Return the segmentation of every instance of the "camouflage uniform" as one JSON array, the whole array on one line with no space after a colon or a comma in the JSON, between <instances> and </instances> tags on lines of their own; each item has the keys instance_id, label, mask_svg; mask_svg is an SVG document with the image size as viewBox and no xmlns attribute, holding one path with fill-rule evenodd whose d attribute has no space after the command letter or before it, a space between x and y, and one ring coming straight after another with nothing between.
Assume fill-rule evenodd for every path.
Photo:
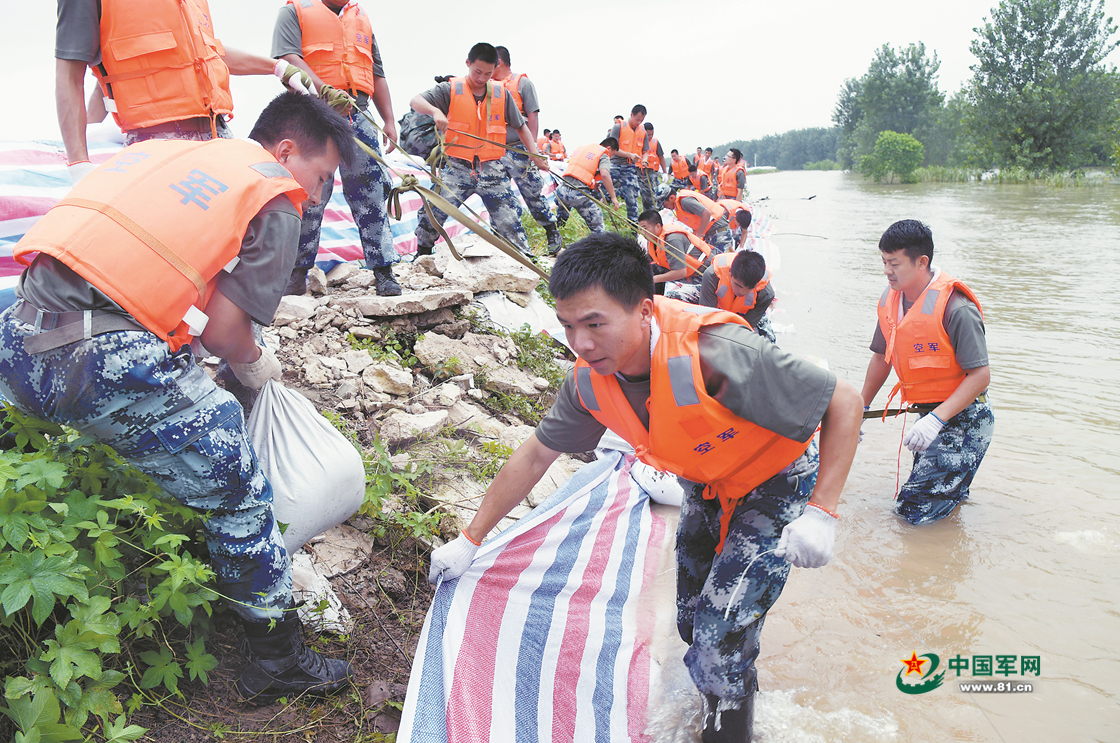
<instances>
[{"instance_id":1,"label":"camouflage uniform","mask_svg":"<svg viewBox=\"0 0 1120 743\"><path fill-rule=\"evenodd\" d=\"M611 176L618 199L625 203L627 215L631 222L636 223L640 214L639 205L640 194L638 169L631 161L620 165L612 158L611 169Z\"/></svg>"},{"instance_id":2,"label":"camouflage uniform","mask_svg":"<svg viewBox=\"0 0 1120 743\"><path fill-rule=\"evenodd\" d=\"M557 223L556 217L549 208L547 202L542 194L544 183L539 170L531 159L526 155L508 150L501 161L510 177L515 183L533 218L542 227Z\"/></svg>"},{"instance_id":3,"label":"camouflage uniform","mask_svg":"<svg viewBox=\"0 0 1120 743\"><path fill-rule=\"evenodd\" d=\"M660 171L650 168L638 168L638 184L644 210L656 209L657 208L654 204L653 191L661 182L661 175Z\"/></svg>"},{"instance_id":4,"label":"camouflage uniform","mask_svg":"<svg viewBox=\"0 0 1120 743\"><path fill-rule=\"evenodd\" d=\"M681 480L685 491L677 537L677 598L679 635L690 645L684 659L698 690L725 700L746 698L758 687L755 661L759 652L759 639L765 616L782 591L791 566L783 559L764 553L776 548L784 526L801 515L816 483L819 462L816 442L780 474L754 489L737 507L721 554L714 552L720 536L720 507L718 501L702 498L703 485Z\"/></svg>"},{"instance_id":5,"label":"camouflage uniform","mask_svg":"<svg viewBox=\"0 0 1120 743\"><path fill-rule=\"evenodd\" d=\"M346 201L350 207L359 233L367 268L373 269L390 266L401 259L394 248L388 222L386 201L391 181L380 164L358 147L353 165L340 164L340 173ZM299 250L295 267L305 271L313 266L318 251L323 217L333 191L333 178L325 183L320 204L307 206L303 214ZM361 111L353 110L349 118L355 137L380 155L377 131Z\"/></svg>"},{"instance_id":6,"label":"camouflage uniform","mask_svg":"<svg viewBox=\"0 0 1120 743\"><path fill-rule=\"evenodd\" d=\"M583 219L592 233L601 233L606 232L601 208L589 197L585 189L577 189L563 180L558 183L556 194L557 200L565 209L576 211Z\"/></svg>"},{"instance_id":7,"label":"camouflage uniform","mask_svg":"<svg viewBox=\"0 0 1120 743\"><path fill-rule=\"evenodd\" d=\"M502 160L480 162L476 168L460 158L449 158L447 166L442 170L440 177L444 185L441 195L453 204L459 206L473 193L478 193L489 213L491 226L494 232L511 242L524 254L532 255L521 220L522 208L512 192ZM419 248L429 248L434 245L439 236L429 222L426 210L421 209L416 234ZM432 211L441 224L446 220L447 215L433 206Z\"/></svg>"},{"instance_id":8,"label":"camouflage uniform","mask_svg":"<svg viewBox=\"0 0 1120 743\"><path fill-rule=\"evenodd\" d=\"M767 339L772 343L776 344L776 335L771 322L769 315L763 315L754 325L756 333L760 336Z\"/></svg>"},{"instance_id":9,"label":"camouflage uniform","mask_svg":"<svg viewBox=\"0 0 1120 743\"><path fill-rule=\"evenodd\" d=\"M12 315L17 303L0 315L0 394L25 413L72 427L107 444L184 505L206 514L204 529L219 590L233 601L233 609L252 622L280 616L278 609L289 605L291 596L290 564L272 509L272 491L246 436L243 411L231 394L219 388L195 362L188 346L173 354L167 344L148 331L109 332L36 355L26 354L22 340L36 329Z\"/></svg>"},{"instance_id":10,"label":"camouflage uniform","mask_svg":"<svg viewBox=\"0 0 1120 743\"><path fill-rule=\"evenodd\" d=\"M714 229L707 232L703 238L712 248L712 255L715 255L733 250L733 246L730 229Z\"/></svg>"},{"instance_id":11,"label":"camouflage uniform","mask_svg":"<svg viewBox=\"0 0 1120 743\"><path fill-rule=\"evenodd\" d=\"M991 441L994 429L994 415L989 402L974 402L946 423L935 440L925 451L915 452L911 475L900 491L896 503L896 512L912 524L918 525L932 522L948 516L959 503L968 497L970 485Z\"/></svg>"},{"instance_id":12,"label":"camouflage uniform","mask_svg":"<svg viewBox=\"0 0 1120 743\"><path fill-rule=\"evenodd\" d=\"M192 129L180 130L166 130L154 132L148 129L143 128L136 130L132 130L125 133L125 146L149 140L209 141L214 138L210 131L197 131ZM233 134L225 122L224 117L218 116L215 125L218 138L233 139Z\"/></svg>"}]
</instances>

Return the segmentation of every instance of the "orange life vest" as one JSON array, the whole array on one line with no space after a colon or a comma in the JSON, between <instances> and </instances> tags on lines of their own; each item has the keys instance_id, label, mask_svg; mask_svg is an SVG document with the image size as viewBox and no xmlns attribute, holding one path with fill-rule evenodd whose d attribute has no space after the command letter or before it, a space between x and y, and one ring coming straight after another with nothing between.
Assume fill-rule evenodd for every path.
<instances>
[{"instance_id":1,"label":"orange life vest","mask_svg":"<svg viewBox=\"0 0 1120 743\"><path fill-rule=\"evenodd\" d=\"M727 211L728 219L731 226L735 226L734 220L739 211L746 211L753 214L753 210L751 206L742 202L728 198L723 199L719 199L716 203L724 207Z\"/></svg>"},{"instance_id":2,"label":"orange life vest","mask_svg":"<svg viewBox=\"0 0 1120 743\"><path fill-rule=\"evenodd\" d=\"M523 116L527 113L524 109L524 103L519 91L520 80L528 76L523 73L516 73L509 76L501 82L502 87L509 91L515 103L518 110ZM538 141L539 148L543 149L544 144L541 142L547 143L547 139L540 137Z\"/></svg>"},{"instance_id":3,"label":"orange life vest","mask_svg":"<svg viewBox=\"0 0 1120 743\"><path fill-rule=\"evenodd\" d=\"M447 116L449 123L446 135L447 155L471 162L476 155L481 163L500 159L506 150L497 143L504 144L506 140L505 87L491 80L486 83L486 92L481 103L476 101L465 77L455 77L450 80L450 104ZM455 132L463 132L474 137L458 136Z\"/></svg>"},{"instance_id":4,"label":"orange life vest","mask_svg":"<svg viewBox=\"0 0 1120 743\"><path fill-rule=\"evenodd\" d=\"M543 136L539 136L537 140L538 150L543 153L545 149L546 144L548 143L549 139Z\"/></svg>"},{"instance_id":5,"label":"orange life vest","mask_svg":"<svg viewBox=\"0 0 1120 743\"><path fill-rule=\"evenodd\" d=\"M696 164L698 170L703 172L711 177L713 165L713 161L706 156L702 160L698 160Z\"/></svg>"},{"instance_id":6,"label":"orange life vest","mask_svg":"<svg viewBox=\"0 0 1120 743\"><path fill-rule=\"evenodd\" d=\"M563 160L566 156L566 149L562 142L556 142L550 140L547 145L549 150L549 155L552 160Z\"/></svg>"},{"instance_id":7,"label":"orange life vest","mask_svg":"<svg viewBox=\"0 0 1120 743\"><path fill-rule=\"evenodd\" d=\"M563 176L572 176L592 189L596 188L601 178L599 171L599 163L606 148L600 145L588 144L577 149L569 160Z\"/></svg>"},{"instance_id":8,"label":"orange life vest","mask_svg":"<svg viewBox=\"0 0 1120 743\"><path fill-rule=\"evenodd\" d=\"M680 221L687 225L694 231L698 231L701 221L700 216L688 212L681 208L680 203L683 198L693 198L700 202L711 214L711 219L709 223L709 230L727 211L724 207L698 191L686 190L680 190L677 195L675 214Z\"/></svg>"},{"instance_id":9,"label":"orange life vest","mask_svg":"<svg viewBox=\"0 0 1120 743\"><path fill-rule=\"evenodd\" d=\"M738 195L737 175L740 171L746 172L741 162L732 167L725 168L721 175L720 180L720 195L733 199Z\"/></svg>"},{"instance_id":10,"label":"orange life vest","mask_svg":"<svg viewBox=\"0 0 1120 743\"><path fill-rule=\"evenodd\" d=\"M703 177L706 175L700 171L690 172L688 179L692 186L694 191L698 192L702 192L706 189L703 188Z\"/></svg>"},{"instance_id":11,"label":"orange life vest","mask_svg":"<svg viewBox=\"0 0 1120 743\"><path fill-rule=\"evenodd\" d=\"M646 133L643 125L639 124L636 130L630 127L628 121L624 121L620 124L619 138L619 151L637 154L643 153L643 144L646 139Z\"/></svg>"},{"instance_id":12,"label":"orange life vest","mask_svg":"<svg viewBox=\"0 0 1120 743\"><path fill-rule=\"evenodd\" d=\"M26 266L28 253L39 252L55 257L116 302L138 322L178 351L206 326L205 310L220 271L234 267L249 222L270 199L286 193L298 210L307 195L291 175L270 153L254 143L229 138L209 141L149 140L123 149L89 175L28 230L12 252Z\"/></svg>"},{"instance_id":13,"label":"orange life vest","mask_svg":"<svg viewBox=\"0 0 1120 743\"><path fill-rule=\"evenodd\" d=\"M649 253L655 264L666 269L670 268L667 252L669 249L667 241L667 234L685 234L693 247L703 255L703 259L695 257L690 251L683 256L686 267L686 278L691 277L698 271L703 270L706 262L711 256L711 247L699 237L678 225L672 224L663 228L663 232L660 238L647 240Z\"/></svg>"},{"instance_id":14,"label":"orange life vest","mask_svg":"<svg viewBox=\"0 0 1120 743\"><path fill-rule=\"evenodd\" d=\"M975 303L982 316L980 304L973 292L961 281L941 271L918 298L902 319L898 320L901 293L888 287L881 297L878 308L879 325L886 341L885 360L892 364L900 381L891 392L892 399L901 387L903 402L926 404L942 402L954 392L966 375L959 363L943 323L945 308L953 290L959 291Z\"/></svg>"},{"instance_id":15,"label":"orange life vest","mask_svg":"<svg viewBox=\"0 0 1120 743\"><path fill-rule=\"evenodd\" d=\"M639 162L639 167L660 171L662 166L661 159L657 154L658 141L655 137L651 137L649 141L648 149Z\"/></svg>"},{"instance_id":16,"label":"orange life vest","mask_svg":"<svg viewBox=\"0 0 1120 743\"><path fill-rule=\"evenodd\" d=\"M712 260L711 264L719 280L716 292L718 309L744 315L753 309L756 305L758 296L769 283L771 278L771 272L767 270L762 280L752 289L749 304L746 296L737 296L731 285L731 266L736 253L723 253L715 256Z\"/></svg>"},{"instance_id":17,"label":"orange life vest","mask_svg":"<svg viewBox=\"0 0 1120 743\"><path fill-rule=\"evenodd\" d=\"M92 68L116 123L124 131L193 118L232 114L233 104L229 86L229 71L223 59L224 47L214 35L207 0L149 0L141 8L124 0L102 0L100 27L101 64Z\"/></svg>"},{"instance_id":18,"label":"orange life vest","mask_svg":"<svg viewBox=\"0 0 1120 743\"><path fill-rule=\"evenodd\" d=\"M640 460L656 468L705 485L704 498L718 498L721 508L721 537L715 551L721 552L735 508L745 495L783 470L808 448L809 443L792 440L738 417L707 394L700 366L698 334L701 327L718 324L748 325L737 315L656 296L654 315L660 331L651 359L651 394L648 401L649 429L645 428L629 404L615 376L597 375L582 359L577 359L575 381L580 401L592 416L631 444Z\"/></svg>"},{"instance_id":19,"label":"orange life vest","mask_svg":"<svg viewBox=\"0 0 1120 743\"><path fill-rule=\"evenodd\" d=\"M688 163L686 159L682 158L676 161L671 161L671 169L673 177L677 179L685 179L689 177Z\"/></svg>"},{"instance_id":20,"label":"orange life vest","mask_svg":"<svg viewBox=\"0 0 1120 743\"><path fill-rule=\"evenodd\" d=\"M373 35L368 15L355 3L348 4L338 15L319 0L287 0L295 8L301 29L302 56L314 73L327 84L339 89L355 92L359 91L372 95L375 89L373 46Z\"/></svg>"}]
</instances>

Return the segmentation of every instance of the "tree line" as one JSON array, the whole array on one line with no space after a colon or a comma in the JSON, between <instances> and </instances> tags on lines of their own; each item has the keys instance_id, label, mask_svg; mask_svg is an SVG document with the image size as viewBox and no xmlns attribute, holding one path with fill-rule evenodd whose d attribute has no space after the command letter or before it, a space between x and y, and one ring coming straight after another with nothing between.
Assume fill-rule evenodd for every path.
<instances>
[{"instance_id":1,"label":"tree line","mask_svg":"<svg viewBox=\"0 0 1120 743\"><path fill-rule=\"evenodd\" d=\"M803 129L724 145L719 150L738 147L753 164L775 165L783 170L822 166L822 161L836 161L837 167L856 168L877 179L893 174L906 175L895 169L937 165L981 169L1018 167L1031 172L1054 172L1120 164L1120 74L1103 61L1118 45L1112 38L1118 29L1104 12L1103 0L1002 0L976 31L970 49L975 59L970 80L948 98L936 86L940 61L919 42L896 48L887 43L878 49L865 75L844 81L833 114L834 128Z\"/></svg>"}]
</instances>

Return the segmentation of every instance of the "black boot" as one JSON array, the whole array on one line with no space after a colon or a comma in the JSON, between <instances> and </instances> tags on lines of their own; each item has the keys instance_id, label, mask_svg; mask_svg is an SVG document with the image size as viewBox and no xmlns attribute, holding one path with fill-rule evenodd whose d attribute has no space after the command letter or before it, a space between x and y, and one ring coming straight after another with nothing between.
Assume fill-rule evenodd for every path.
<instances>
[{"instance_id":1,"label":"black boot","mask_svg":"<svg viewBox=\"0 0 1120 743\"><path fill-rule=\"evenodd\" d=\"M719 709L721 699L714 695L704 694L704 712L702 738L702 743L751 743L753 731L754 692L740 700L727 700L723 702L724 709ZM739 706L735 709L727 708L737 702Z\"/></svg>"},{"instance_id":2,"label":"black boot","mask_svg":"<svg viewBox=\"0 0 1120 743\"><path fill-rule=\"evenodd\" d=\"M293 269L287 285L284 291L284 295L303 295L307 293L307 277L309 269L297 267Z\"/></svg>"},{"instance_id":3,"label":"black boot","mask_svg":"<svg viewBox=\"0 0 1120 743\"><path fill-rule=\"evenodd\" d=\"M402 291L401 287L394 277L391 266L383 266L372 269L375 279L375 289L377 294L381 296L397 296L401 295Z\"/></svg>"},{"instance_id":4,"label":"black boot","mask_svg":"<svg viewBox=\"0 0 1120 743\"><path fill-rule=\"evenodd\" d=\"M332 693L346 687L350 682L350 665L346 660L329 659L306 647L302 637L301 624L294 612L286 612L284 617L270 631L268 623L243 621L252 661L236 683L237 690L244 699L255 704L269 704L284 696L296 696L303 693L320 694Z\"/></svg>"},{"instance_id":5,"label":"black boot","mask_svg":"<svg viewBox=\"0 0 1120 743\"><path fill-rule=\"evenodd\" d=\"M557 255L563 247L562 239L558 227L554 224L548 224L544 227L546 234L548 255Z\"/></svg>"}]
</instances>

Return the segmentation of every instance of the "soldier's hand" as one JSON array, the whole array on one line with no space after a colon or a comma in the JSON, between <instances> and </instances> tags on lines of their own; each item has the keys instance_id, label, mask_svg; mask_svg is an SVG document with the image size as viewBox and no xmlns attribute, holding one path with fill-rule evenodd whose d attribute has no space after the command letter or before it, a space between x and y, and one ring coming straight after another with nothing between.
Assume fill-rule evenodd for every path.
<instances>
[{"instance_id":1,"label":"soldier's hand","mask_svg":"<svg viewBox=\"0 0 1120 743\"><path fill-rule=\"evenodd\" d=\"M802 515L785 526L774 554L797 567L818 568L827 564L833 556L837 517L820 508L808 503Z\"/></svg>"},{"instance_id":2,"label":"soldier's hand","mask_svg":"<svg viewBox=\"0 0 1120 743\"><path fill-rule=\"evenodd\" d=\"M545 172L550 172L548 160L544 155L536 155L534 159L535 164L538 169Z\"/></svg>"},{"instance_id":3,"label":"soldier's hand","mask_svg":"<svg viewBox=\"0 0 1120 743\"><path fill-rule=\"evenodd\" d=\"M431 565L429 575L429 583L436 584L441 576L445 580L451 580L459 577L469 568L479 547L466 536L465 532L461 532L456 539L433 551L431 558Z\"/></svg>"},{"instance_id":4,"label":"soldier's hand","mask_svg":"<svg viewBox=\"0 0 1120 743\"><path fill-rule=\"evenodd\" d=\"M445 134L449 124L449 122L445 114L438 110L437 110L432 115L434 123L437 129L441 134Z\"/></svg>"},{"instance_id":5,"label":"soldier's hand","mask_svg":"<svg viewBox=\"0 0 1120 743\"><path fill-rule=\"evenodd\" d=\"M387 119L382 126L385 151L386 155L390 153L397 148L398 131L396 122L391 119Z\"/></svg>"},{"instance_id":6,"label":"soldier's hand","mask_svg":"<svg viewBox=\"0 0 1120 743\"><path fill-rule=\"evenodd\" d=\"M277 61L273 71L274 75L280 79L284 85L295 92L310 95L315 95L315 90L311 79L308 73L282 59Z\"/></svg>"},{"instance_id":7,"label":"soldier's hand","mask_svg":"<svg viewBox=\"0 0 1120 743\"><path fill-rule=\"evenodd\" d=\"M931 412L918 420L904 436L903 443L912 452L924 451L932 444L945 424L938 416Z\"/></svg>"},{"instance_id":8,"label":"soldier's hand","mask_svg":"<svg viewBox=\"0 0 1120 743\"><path fill-rule=\"evenodd\" d=\"M329 85L324 84L319 91L319 97L323 100L341 115L348 116L352 108L356 106L356 101L347 93Z\"/></svg>"},{"instance_id":9,"label":"soldier's hand","mask_svg":"<svg viewBox=\"0 0 1120 743\"><path fill-rule=\"evenodd\" d=\"M274 353L266 347L259 347L260 355L256 361L246 363L230 362L230 366L238 380L247 387L254 390L260 390L266 384L269 379L282 380L282 368Z\"/></svg>"}]
</instances>

